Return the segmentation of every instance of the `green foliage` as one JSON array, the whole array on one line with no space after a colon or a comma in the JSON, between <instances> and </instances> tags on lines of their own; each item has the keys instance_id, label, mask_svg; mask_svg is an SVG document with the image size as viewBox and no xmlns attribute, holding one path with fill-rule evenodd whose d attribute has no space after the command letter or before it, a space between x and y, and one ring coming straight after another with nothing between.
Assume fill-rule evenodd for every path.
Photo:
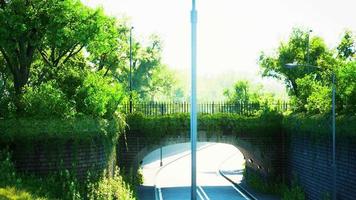
<instances>
[{"instance_id":1,"label":"green foliage","mask_svg":"<svg viewBox=\"0 0 356 200\"><path fill-rule=\"evenodd\" d=\"M209 133L232 134L238 135L247 133L252 135L256 134L264 136L268 136L280 133L282 117L280 114L273 112L265 112L255 116L248 117L235 114L218 113L216 114L202 114L198 115L198 129ZM129 130L145 136L150 140L155 141L159 138L166 135L176 135L189 130L190 118L189 114L185 113L181 113L169 115L157 116L145 116L139 113L135 113L128 115L126 120L128 125Z\"/></svg>"},{"instance_id":2,"label":"green foliage","mask_svg":"<svg viewBox=\"0 0 356 200\"><path fill-rule=\"evenodd\" d=\"M34 59L35 51L43 38L48 24L48 7L51 1L46 1L46 2L39 0L30 1L15 0L11 1L0 1L0 50L6 62L6 66L13 76L14 86L16 93L20 95L23 85L24 87L29 78L30 66Z\"/></svg>"},{"instance_id":3,"label":"green foliage","mask_svg":"<svg viewBox=\"0 0 356 200\"><path fill-rule=\"evenodd\" d=\"M121 85L111 81L109 78L104 78L99 74L89 73L81 86L77 91L75 96L77 111L86 115L97 117L109 117L113 115L123 98L123 91Z\"/></svg>"},{"instance_id":4,"label":"green foliage","mask_svg":"<svg viewBox=\"0 0 356 200\"><path fill-rule=\"evenodd\" d=\"M308 113L312 113L316 114L321 113L325 113L331 110L331 87L326 86L321 84L320 82L314 81L314 78L310 75L308 75L303 78L295 80L300 90L299 97L300 98L294 98L297 107L302 108L308 112Z\"/></svg>"},{"instance_id":5,"label":"green foliage","mask_svg":"<svg viewBox=\"0 0 356 200\"><path fill-rule=\"evenodd\" d=\"M351 61L353 62L348 62L346 63L338 70L337 75L337 85L336 92L338 95L337 109L342 111L346 114L351 113L356 113L356 61Z\"/></svg>"},{"instance_id":6,"label":"green foliage","mask_svg":"<svg viewBox=\"0 0 356 200\"><path fill-rule=\"evenodd\" d=\"M27 87L23 96L22 100L23 106L24 104L25 117L40 118L52 117L55 118L65 118L74 114L73 107L70 102L66 97L66 96L58 87L54 82L48 82L44 83L37 87Z\"/></svg>"},{"instance_id":7,"label":"green foliage","mask_svg":"<svg viewBox=\"0 0 356 200\"><path fill-rule=\"evenodd\" d=\"M287 86L290 90L290 94L295 105L297 111L306 112L311 114L328 113L331 109L331 99L332 75L336 74L336 105L338 113L355 113L356 102L355 93L356 66L355 57L355 40L352 32L346 31L339 45L336 49L329 49L321 38L317 37L309 37L310 33L298 29L294 29L288 41L281 43L275 55L267 55L262 53L260 57L260 65L263 71L263 76L268 76L277 78L285 81ZM291 69L284 67L288 63L295 63L299 66Z\"/></svg>"},{"instance_id":8,"label":"green foliage","mask_svg":"<svg viewBox=\"0 0 356 200\"><path fill-rule=\"evenodd\" d=\"M247 81L238 81L234 84L233 91L227 90L224 91L224 95L228 98L228 101L233 103L240 102L252 102L250 103L256 102L258 101L259 93L258 89L254 90L252 88L249 82Z\"/></svg>"},{"instance_id":9,"label":"green foliage","mask_svg":"<svg viewBox=\"0 0 356 200\"><path fill-rule=\"evenodd\" d=\"M275 97L272 93L267 93L262 90L263 89L262 85L253 86L250 82L244 80L242 81L240 80L235 83L233 89L231 90L226 89L224 92L224 96L226 96L229 103L240 104L249 104L258 105L255 111L255 112L260 111L259 105L263 105L264 109L274 110L277 105L281 103L281 101Z\"/></svg>"},{"instance_id":10,"label":"green foliage","mask_svg":"<svg viewBox=\"0 0 356 200\"><path fill-rule=\"evenodd\" d=\"M85 6L78 0L65 0L63 1L50 1L47 6L48 23L45 29L45 34L38 48L38 50L47 66L43 75L51 78L53 75L53 70L56 71L60 66L64 64L72 57L79 53L83 47L87 46L90 41L99 33L99 29L104 26L105 21L100 19L106 17L98 10L93 10Z\"/></svg>"},{"instance_id":11,"label":"green foliage","mask_svg":"<svg viewBox=\"0 0 356 200\"><path fill-rule=\"evenodd\" d=\"M129 49L128 37L129 29L125 20L118 20L114 18L107 17L104 15L102 10L100 10L100 21L99 32L95 36L89 43L87 49L90 54L89 59L95 66L96 70L101 71L105 71L105 75L110 74L115 76L121 74L123 70L127 64Z\"/></svg>"},{"instance_id":12,"label":"green foliage","mask_svg":"<svg viewBox=\"0 0 356 200\"><path fill-rule=\"evenodd\" d=\"M97 199L104 199L113 200L117 199L128 200L132 200L136 199L133 192L129 186L130 185L126 184L124 180L120 174L118 169L117 167L112 178L108 178L104 176L101 180L94 184L90 185L89 186L89 190L88 199L92 200Z\"/></svg>"},{"instance_id":13,"label":"green foliage","mask_svg":"<svg viewBox=\"0 0 356 200\"><path fill-rule=\"evenodd\" d=\"M304 200L306 199L305 194L303 190L300 186L296 185L292 185L290 189L286 189L283 193L282 200Z\"/></svg>"},{"instance_id":14,"label":"green foliage","mask_svg":"<svg viewBox=\"0 0 356 200\"><path fill-rule=\"evenodd\" d=\"M331 131L331 114L327 114L311 115L301 113L299 114L295 114L284 117L283 122L283 128L290 134L297 134L308 135L316 139L321 139L330 137ZM336 117L336 133L339 138L346 137L354 137L356 133L356 117L351 115L341 115Z\"/></svg>"},{"instance_id":15,"label":"green foliage","mask_svg":"<svg viewBox=\"0 0 356 200\"><path fill-rule=\"evenodd\" d=\"M45 177L39 177L28 174L21 174L16 172L9 155L6 151L2 151L0 155L0 198L2 197L12 199L26 199L30 200L49 199L69 199L73 200L77 199L98 200L104 199L113 200L115 199L130 200L136 199L132 190L132 186L125 182L117 167L115 170L113 177L108 177L105 171L101 174L94 175L89 172L87 178L84 180L77 180L71 171L63 170L57 173L51 174Z\"/></svg>"},{"instance_id":16,"label":"green foliage","mask_svg":"<svg viewBox=\"0 0 356 200\"><path fill-rule=\"evenodd\" d=\"M340 43L337 48L338 53L338 57L339 57L346 60L355 58L356 52L356 47L355 43L356 39L352 32L350 31L345 31Z\"/></svg>"},{"instance_id":17,"label":"green foliage","mask_svg":"<svg viewBox=\"0 0 356 200\"><path fill-rule=\"evenodd\" d=\"M270 194L280 195L286 188L286 186L279 181L272 183L268 182L262 177L254 171L249 170L248 174L246 168L244 171L243 177L244 175L244 179L248 185L249 186L255 190L261 192L261 193Z\"/></svg>"},{"instance_id":18,"label":"green foliage","mask_svg":"<svg viewBox=\"0 0 356 200\"><path fill-rule=\"evenodd\" d=\"M310 37L310 33L308 31L304 31L300 29L294 29L288 41L286 42L282 42L278 48L277 52L273 55L269 56L264 53L261 54L259 61L259 63L263 71L263 76L273 77L285 81L287 86L290 90L291 94L299 97L299 89L296 80L299 78L303 78L306 74L314 72L315 70L308 67L299 67L292 70L285 67L286 63L292 63L305 64L317 66L322 66L319 64L323 63L322 67L330 68L330 62L323 62L331 57L331 52L326 46L324 42L321 38L317 37ZM307 51L309 45L309 55Z\"/></svg>"},{"instance_id":19,"label":"green foliage","mask_svg":"<svg viewBox=\"0 0 356 200\"><path fill-rule=\"evenodd\" d=\"M93 137L106 138L113 141L118 138L119 134L123 131L125 124L122 118L118 117L115 117L109 120L105 119L94 119L96 118L82 116L81 118L57 119L36 119L30 118L14 119L0 120L0 139L3 141L21 141L30 142L34 140L44 140L52 138L56 138L59 140L80 139L89 140L93 138Z\"/></svg>"}]
</instances>

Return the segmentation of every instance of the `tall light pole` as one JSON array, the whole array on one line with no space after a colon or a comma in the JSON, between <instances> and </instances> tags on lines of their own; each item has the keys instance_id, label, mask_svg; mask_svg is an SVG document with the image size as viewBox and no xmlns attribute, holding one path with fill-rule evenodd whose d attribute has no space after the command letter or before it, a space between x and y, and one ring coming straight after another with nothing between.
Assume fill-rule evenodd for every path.
<instances>
[{"instance_id":1,"label":"tall light pole","mask_svg":"<svg viewBox=\"0 0 356 200\"><path fill-rule=\"evenodd\" d=\"M131 114L133 109L132 100L132 31L134 28L135 27L131 27L130 30L130 36L129 41L130 51L129 49L130 57L130 63L129 80L129 88L130 92L129 101L129 106L130 112Z\"/></svg>"},{"instance_id":2,"label":"tall light pole","mask_svg":"<svg viewBox=\"0 0 356 200\"><path fill-rule=\"evenodd\" d=\"M197 32L197 13L196 9L195 0L192 0L191 21L191 115L191 128L190 132L191 140L191 200L196 200L197 198L196 174L196 153L197 133L197 109L196 81L197 53L196 55L197 50L196 46Z\"/></svg>"},{"instance_id":3,"label":"tall light pole","mask_svg":"<svg viewBox=\"0 0 356 200\"><path fill-rule=\"evenodd\" d=\"M333 141L332 145L333 150L332 151L333 159L332 163L333 175L333 200L336 200L336 172L337 168L336 163L336 118L335 120L336 116L335 109L336 108L335 101L335 95L336 91L335 84L335 74L333 71L332 76L332 133Z\"/></svg>"},{"instance_id":4,"label":"tall light pole","mask_svg":"<svg viewBox=\"0 0 356 200\"><path fill-rule=\"evenodd\" d=\"M333 189L332 194L333 200L336 200L336 172L337 168L336 161L336 116L335 107L336 109L335 96L336 90L335 83L335 79L336 79L334 71L332 73L332 191ZM289 63L284 66L290 69L298 67L302 67L302 66L306 67L310 67L320 69L320 67L307 64L305 65L291 64Z\"/></svg>"}]
</instances>

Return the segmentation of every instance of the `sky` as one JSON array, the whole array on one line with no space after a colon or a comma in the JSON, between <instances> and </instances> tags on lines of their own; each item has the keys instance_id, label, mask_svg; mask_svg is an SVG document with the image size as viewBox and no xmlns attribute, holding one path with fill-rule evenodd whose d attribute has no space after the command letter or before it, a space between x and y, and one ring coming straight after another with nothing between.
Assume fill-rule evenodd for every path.
<instances>
[{"instance_id":1,"label":"sky","mask_svg":"<svg viewBox=\"0 0 356 200\"><path fill-rule=\"evenodd\" d=\"M272 53L278 46L280 42L287 39L293 27L300 27L313 30L312 34L324 38L329 47L335 47L345 29L356 31L356 0L196 0L198 15L198 76L206 78L220 77L226 75L237 77L231 79L246 79L256 83L263 83L266 88L279 91L284 90L283 83L261 78L260 71L257 61L261 51ZM93 7L102 6L107 14L119 17L125 16L129 18L131 24L134 28L134 36L142 40L147 39L150 34L158 34L163 41L163 62L173 69L183 71L189 76L190 62L190 20L191 0L81 0L87 5ZM205 84L198 81L201 86Z\"/></svg>"}]
</instances>

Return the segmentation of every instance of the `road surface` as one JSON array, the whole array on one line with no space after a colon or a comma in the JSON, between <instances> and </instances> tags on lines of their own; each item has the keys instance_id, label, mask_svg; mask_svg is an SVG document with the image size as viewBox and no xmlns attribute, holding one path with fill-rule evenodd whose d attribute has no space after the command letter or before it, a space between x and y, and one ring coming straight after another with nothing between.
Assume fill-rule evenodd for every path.
<instances>
[{"instance_id":1,"label":"road surface","mask_svg":"<svg viewBox=\"0 0 356 200\"><path fill-rule=\"evenodd\" d=\"M167 146L163 148L163 166L160 168L160 153L159 149L146 156L143 161L142 170L144 178L144 186L154 188L154 194L148 198L143 197L142 199L171 200L189 200L190 198L191 168L190 164L191 160L188 142L183 144L179 144ZM237 148L231 145L219 143L198 143L197 162L197 188L198 200L245 200L249 198L240 192L241 191L219 174L219 169L233 167L233 169L242 171L244 167L244 161L243 156ZM242 179L242 175L239 177Z\"/></svg>"}]
</instances>

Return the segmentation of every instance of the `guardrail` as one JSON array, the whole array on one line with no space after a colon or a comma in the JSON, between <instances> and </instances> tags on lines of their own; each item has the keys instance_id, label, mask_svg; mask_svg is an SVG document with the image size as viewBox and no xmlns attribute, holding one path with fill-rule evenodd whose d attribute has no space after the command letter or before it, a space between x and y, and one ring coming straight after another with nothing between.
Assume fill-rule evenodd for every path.
<instances>
[{"instance_id":1,"label":"guardrail","mask_svg":"<svg viewBox=\"0 0 356 200\"><path fill-rule=\"evenodd\" d=\"M278 102L270 104L250 103L246 103L240 102L236 103L222 102L211 102L207 103L198 103L198 112L207 114L222 113L233 113L243 115L252 115L256 113L261 110L267 109L274 110L278 112L284 112L292 109L292 106L287 102ZM178 113L190 113L191 108L190 103L186 102L142 102L138 103L133 103L132 108L133 112L140 112L147 116L164 115ZM130 113L130 105L125 103L122 107L122 112L126 113Z\"/></svg>"}]
</instances>

